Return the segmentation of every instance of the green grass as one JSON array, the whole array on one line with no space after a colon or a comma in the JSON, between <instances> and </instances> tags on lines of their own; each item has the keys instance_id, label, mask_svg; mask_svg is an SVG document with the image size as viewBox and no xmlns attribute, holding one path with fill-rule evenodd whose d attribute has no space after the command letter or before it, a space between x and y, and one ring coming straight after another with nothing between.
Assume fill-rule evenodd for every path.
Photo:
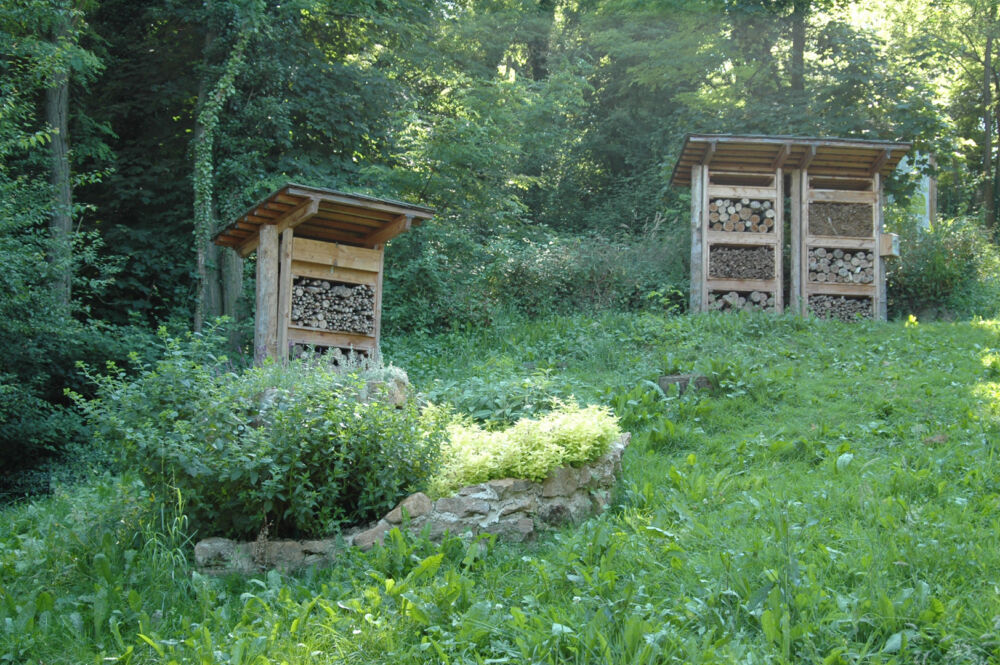
<instances>
[{"instance_id":1,"label":"green grass","mask_svg":"<svg viewBox=\"0 0 1000 665\"><path fill-rule=\"evenodd\" d=\"M151 497L140 487L110 478L60 490L52 497L4 509L0 517L0 662L25 663L501 663L983 663L1000 661L1000 475L996 459L1000 419L1000 323L846 324L759 315L665 318L646 314L567 317L427 338L389 339L388 358L408 370L416 386L494 424L543 409L552 394L614 405L636 434L613 508L590 521L523 546L451 539L439 545L398 536L369 554L349 553L332 569L216 580L194 573L183 556L191 551L171 497ZM647 382L662 372L699 371L715 380L710 392L664 395Z\"/></svg>"}]
</instances>

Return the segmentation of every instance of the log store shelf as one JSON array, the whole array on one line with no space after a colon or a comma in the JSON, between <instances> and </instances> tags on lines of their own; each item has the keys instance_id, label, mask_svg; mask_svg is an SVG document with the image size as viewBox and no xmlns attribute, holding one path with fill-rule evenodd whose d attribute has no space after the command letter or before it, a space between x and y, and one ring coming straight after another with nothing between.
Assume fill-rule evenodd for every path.
<instances>
[{"instance_id":1,"label":"log store shelf","mask_svg":"<svg viewBox=\"0 0 1000 665\"><path fill-rule=\"evenodd\" d=\"M434 215L433 209L396 201L289 183L268 196L215 235L214 243L236 250L243 258L257 250L255 358L287 359L290 346L297 344L344 348L371 354L379 347L384 247L389 240ZM368 311L353 311L347 316L318 314L310 319L301 312L307 307L301 300L311 291L322 292L327 301L340 298ZM355 322L350 326L343 324L348 320ZM360 293L359 298L346 295Z\"/></svg>"},{"instance_id":2,"label":"log store shelf","mask_svg":"<svg viewBox=\"0 0 1000 665\"><path fill-rule=\"evenodd\" d=\"M758 308L761 292L774 294L766 309L781 311L785 284L781 266L786 186L791 200L789 224L791 265L788 303L796 312L821 316L885 318L885 256L897 254L895 237L882 232L883 183L912 145L886 141L779 136L687 135L670 183L691 188L691 310ZM753 246L766 247L774 252L752 252ZM721 274L719 270L730 270L733 276ZM724 291L727 301L719 304Z\"/></svg>"},{"instance_id":3,"label":"log store shelf","mask_svg":"<svg viewBox=\"0 0 1000 665\"><path fill-rule=\"evenodd\" d=\"M703 187L697 221L704 239L701 245L701 301L710 309L764 309L782 312L782 246L783 232L781 167L766 173L748 173L717 171L704 164L702 177L707 186Z\"/></svg>"}]
</instances>

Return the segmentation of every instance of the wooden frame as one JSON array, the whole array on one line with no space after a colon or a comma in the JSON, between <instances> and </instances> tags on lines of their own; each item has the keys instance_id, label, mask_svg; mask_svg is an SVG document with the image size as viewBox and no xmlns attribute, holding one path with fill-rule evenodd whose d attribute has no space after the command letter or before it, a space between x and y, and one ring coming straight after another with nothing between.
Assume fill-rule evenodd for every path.
<instances>
[{"instance_id":1,"label":"wooden frame","mask_svg":"<svg viewBox=\"0 0 1000 665\"><path fill-rule=\"evenodd\" d=\"M783 201L783 175L780 167L772 171L734 173L729 171L715 172L707 163L691 167L692 205L691 292L690 299L691 311L708 311L710 294L724 291L750 292L755 291L771 293L774 298L774 312L783 311L783 276L782 253L784 232ZM773 231L763 233L712 230L709 215L710 203L714 198L747 199L771 201L775 213ZM710 266L712 248L720 246L741 247L770 247L774 254L775 273L771 279L750 279L711 277ZM715 176L723 176L729 182L724 185L711 182ZM772 182L771 186L761 186L761 182ZM743 185L737 184L740 179L749 184Z\"/></svg>"},{"instance_id":2,"label":"wooden frame","mask_svg":"<svg viewBox=\"0 0 1000 665\"><path fill-rule=\"evenodd\" d=\"M361 248L302 238L294 238L292 230L286 230L290 241L283 249L282 256L287 255L287 278L281 281L281 300L283 304L279 317L278 326L286 331L284 344L279 350L279 359L287 361L289 349L296 344L344 348L370 354L377 350L380 338L380 321L382 274L384 263L384 250L382 245L375 249ZM371 286L375 289L374 312L374 328L372 334L328 330L293 324L291 318L291 306L293 299L293 285L296 277L322 279L349 284Z\"/></svg>"},{"instance_id":3,"label":"wooden frame","mask_svg":"<svg viewBox=\"0 0 1000 665\"><path fill-rule=\"evenodd\" d=\"M777 136L688 134L671 176L671 184L691 187L691 238L690 311L707 311L712 291L766 291L775 294L775 311L783 311L784 279L782 260L784 241L784 175L790 175L790 269L787 305L798 314L809 314L809 297L816 295L845 295L870 299L872 318L886 319L885 256L898 256L898 239L884 232L883 210L885 201L882 182L895 168L912 144L885 141ZM710 201L715 197L771 200L776 214L774 235L718 231L709 227ZM720 245L747 247L773 246L775 266L773 279L753 281L710 277L711 249ZM809 250L819 248L864 251L873 255L873 278L871 284L809 281ZM871 231L861 236L836 236L815 234L809 224L810 205L814 203L858 204L871 206Z\"/></svg>"},{"instance_id":4,"label":"wooden frame","mask_svg":"<svg viewBox=\"0 0 1000 665\"><path fill-rule=\"evenodd\" d=\"M884 273L883 262L879 249L879 235L881 231L881 181L878 173L871 177L864 191L857 191L859 178L853 177L844 181L851 189L832 189L827 187L837 184L835 179L823 178L824 189L813 188L808 170L802 170L796 175L798 194L795 198L792 216L795 242L792 255L798 258L794 268L797 272L797 279L793 280L790 300L796 303L797 311L804 316L813 315L810 306L810 297L818 295L848 296L871 299L871 318L885 319ZM837 283L809 281L808 252L819 248L834 250L864 251L873 255L874 265L873 283ZM814 234L810 225L810 207L812 203L842 203L867 204L871 206L869 233L864 236L835 236Z\"/></svg>"}]
</instances>

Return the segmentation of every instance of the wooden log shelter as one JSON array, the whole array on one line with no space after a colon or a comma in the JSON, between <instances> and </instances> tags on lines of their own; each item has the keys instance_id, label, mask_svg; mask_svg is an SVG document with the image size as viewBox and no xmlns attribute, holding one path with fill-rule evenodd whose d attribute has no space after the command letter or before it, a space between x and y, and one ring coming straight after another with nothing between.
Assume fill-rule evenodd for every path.
<instances>
[{"instance_id":1,"label":"wooden log shelter","mask_svg":"<svg viewBox=\"0 0 1000 665\"><path fill-rule=\"evenodd\" d=\"M267 357L285 361L293 344L334 347L371 354L379 345L385 242L434 216L433 209L396 201L289 183L266 197L217 234L214 243L234 249L243 257L257 251L254 351L257 361Z\"/></svg>"},{"instance_id":2,"label":"wooden log shelter","mask_svg":"<svg viewBox=\"0 0 1000 665\"><path fill-rule=\"evenodd\" d=\"M780 312L785 308L783 262L786 196L791 200L788 209L790 269L787 306L801 314L845 319L886 318L885 257L898 255L898 238L883 232L884 179L891 174L912 144L885 141L778 136L688 135L670 181L674 185L691 187L691 311L758 309Z\"/></svg>"}]
</instances>

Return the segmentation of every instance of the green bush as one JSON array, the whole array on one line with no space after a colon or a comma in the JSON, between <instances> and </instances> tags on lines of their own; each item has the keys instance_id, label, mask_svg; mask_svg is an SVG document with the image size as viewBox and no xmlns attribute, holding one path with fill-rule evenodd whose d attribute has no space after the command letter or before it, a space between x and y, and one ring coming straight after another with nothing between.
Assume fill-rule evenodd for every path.
<instances>
[{"instance_id":1,"label":"green bush","mask_svg":"<svg viewBox=\"0 0 1000 665\"><path fill-rule=\"evenodd\" d=\"M304 537L330 533L340 525L378 518L408 492L423 486L434 470L445 425L438 410L422 411L412 403L397 408L380 398L362 367L345 371L316 359L236 371L212 353L218 344L209 337L193 336L183 342L167 338L164 358L130 382L119 371L99 379L99 397L83 404L98 437L105 446L120 453L122 464L135 471L161 497L179 489L194 528L204 535L254 536L266 525L271 535Z\"/></svg>"},{"instance_id":2,"label":"green bush","mask_svg":"<svg viewBox=\"0 0 1000 665\"><path fill-rule=\"evenodd\" d=\"M990 239L988 232L975 220L963 218L940 221L927 229L919 228L913 219L902 220L891 226L900 235L901 258L890 261L888 268L888 303L892 317L904 317L910 314L939 317L997 316L1000 310L1000 253Z\"/></svg>"},{"instance_id":3,"label":"green bush","mask_svg":"<svg viewBox=\"0 0 1000 665\"><path fill-rule=\"evenodd\" d=\"M490 429L511 425L523 418L533 417L551 410L561 398L569 398L569 392L566 387L559 383L546 371L536 370L525 376L512 375L512 371L504 372L499 371L487 376L474 376L464 380L452 380L438 381L431 385L422 393L432 402L441 404L446 403Z\"/></svg>"},{"instance_id":4,"label":"green bush","mask_svg":"<svg viewBox=\"0 0 1000 665\"><path fill-rule=\"evenodd\" d=\"M566 236L543 230L528 237L508 235L492 237L479 242L466 237L445 234L440 227L427 226L418 234L404 235L390 245L385 284L384 323L388 331L430 331L469 326L486 326L512 314L529 317L578 311L627 310L664 307L675 308L686 306L688 233L684 224L667 229L656 226L639 236Z\"/></svg>"},{"instance_id":5,"label":"green bush","mask_svg":"<svg viewBox=\"0 0 1000 665\"><path fill-rule=\"evenodd\" d=\"M544 480L554 469L567 465L580 465L594 460L607 451L614 438L620 435L616 419L607 408L595 406L582 408L574 404L562 404L558 409L538 419L521 419L508 430L488 431L468 421L452 423L448 428L449 438L442 448L442 466L431 482L431 491L438 495L448 494L463 486L505 477L523 478L538 481Z\"/></svg>"}]
</instances>

